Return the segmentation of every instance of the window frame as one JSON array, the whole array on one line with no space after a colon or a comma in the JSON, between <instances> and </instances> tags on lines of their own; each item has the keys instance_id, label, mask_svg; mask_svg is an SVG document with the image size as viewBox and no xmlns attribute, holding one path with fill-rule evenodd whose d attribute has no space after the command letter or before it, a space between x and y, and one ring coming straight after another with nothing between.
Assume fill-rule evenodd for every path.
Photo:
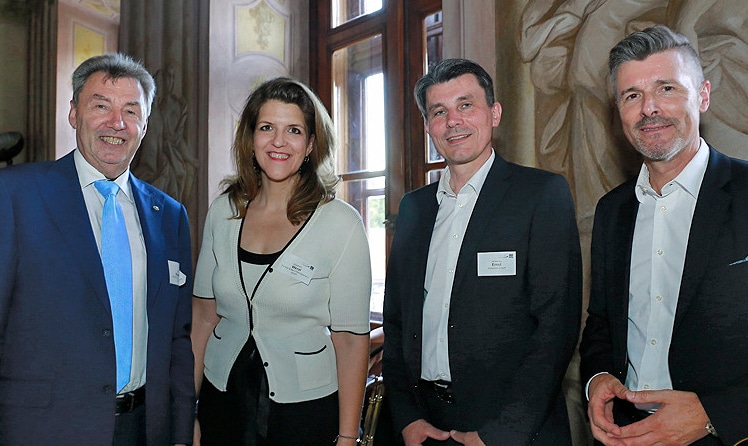
<instances>
[{"instance_id":1,"label":"window frame","mask_svg":"<svg viewBox=\"0 0 748 446\"><path fill-rule=\"evenodd\" d=\"M444 166L443 162L429 163L426 154L426 137L423 120L413 97L413 88L425 69L426 43L423 25L426 17L442 10L442 0L384 0L382 10L353 19L332 29L332 0L310 1L310 67L310 85L317 93L328 110L332 110L333 90L332 56L335 51L377 35L382 35L382 69L385 79L385 104L386 144L385 187L384 194L386 239L385 256L389 256L390 248L400 202L406 192L425 185L427 172ZM360 172L343 175L343 181L363 179L374 176L379 176L381 171L373 172Z\"/></svg>"}]
</instances>

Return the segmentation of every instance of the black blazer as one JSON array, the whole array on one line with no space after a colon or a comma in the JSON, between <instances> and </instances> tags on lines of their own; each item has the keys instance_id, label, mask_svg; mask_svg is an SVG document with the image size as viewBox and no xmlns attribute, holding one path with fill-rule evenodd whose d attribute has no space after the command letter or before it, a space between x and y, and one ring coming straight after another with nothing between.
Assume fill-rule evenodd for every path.
<instances>
[{"instance_id":1,"label":"black blazer","mask_svg":"<svg viewBox=\"0 0 748 446\"><path fill-rule=\"evenodd\" d=\"M486 445L561 444L571 444L568 418L560 385L578 339L581 304L581 267L580 248L572 198L566 181L558 175L509 163L497 156L484 183L466 231L458 261L451 298L448 334L450 365L456 406L463 415L451 425L440 428L478 432ZM383 371L395 426L398 432L415 419L430 419L416 397L421 368L423 291L429 244L438 208L436 197L437 184L432 184L407 194L402 200L387 271L384 307L384 327L385 335ZM478 277L477 272L477 252L516 251L516 276Z\"/></svg>"},{"instance_id":2,"label":"black blazer","mask_svg":"<svg viewBox=\"0 0 748 446\"><path fill-rule=\"evenodd\" d=\"M707 437L694 444L701 445L733 444L748 437L748 262L744 261L748 255L748 163L725 156L710 147L709 161L699 194L692 222L669 354L669 366L674 389L696 393L720 436L719 440ZM635 180L623 184L603 197L597 205L592 240L592 288L587 320L580 349L581 357L581 374L583 386L596 372L609 372L625 383L627 368L627 328L630 260L634 227L639 203L635 196Z\"/></svg>"}]
</instances>

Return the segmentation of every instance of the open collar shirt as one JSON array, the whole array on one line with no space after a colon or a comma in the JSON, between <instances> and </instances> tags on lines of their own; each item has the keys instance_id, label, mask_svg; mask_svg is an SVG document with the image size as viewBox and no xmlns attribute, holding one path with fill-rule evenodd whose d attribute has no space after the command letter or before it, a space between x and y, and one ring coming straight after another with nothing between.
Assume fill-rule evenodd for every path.
<instances>
[{"instance_id":1,"label":"open collar shirt","mask_svg":"<svg viewBox=\"0 0 748 446\"><path fill-rule=\"evenodd\" d=\"M450 303L455 271L464 235L482 187L495 158L495 153L492 149L491 156L476 172L458 193L453 192L449 183L451 176L448 166L440 179L436 194L436 199L439 205L430 243L424 286L424 298L422 336L421 378L430 381L451 381L448 346L448 324Z\"/></svg>"},{"instance_id":2,"label":"open collar shirt","mask_svg":"<svg viewBox=\"0 0 748 446\"><path fill-rule=\"evenodd\" d=\"M658 194L650 185L648 168L643 165L638 176L635 193L640 203L636 219L632 248L630 269L627 347L629 361L626 385L630 390L650 390L673 389L668 364L668 356L692 219L703 178L708 164L709 148L701 138L700 146L695 156L677 176L662 188L662 193Z\"/></svg>"}]
</instances>

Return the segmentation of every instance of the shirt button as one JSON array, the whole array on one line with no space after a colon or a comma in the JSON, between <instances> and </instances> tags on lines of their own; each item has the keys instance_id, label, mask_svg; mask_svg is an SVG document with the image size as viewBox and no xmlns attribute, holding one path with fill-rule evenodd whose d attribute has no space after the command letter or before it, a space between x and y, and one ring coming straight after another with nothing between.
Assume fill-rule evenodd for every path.
<instances>
[{"instance_id":1,"label":"shirt button","mask_svg":"<svg viewBox=\"0 0 748 446\"><path fill-rule=\"evenodd\" d=\"M456 234L454 234L452 235L453 239L457 239L458 237L458 235Z\"/></svg>"},{"instance_id":2,"label":"shirt button","mask_svg":"<svg viewBox=\"0 0 748 446\"><path fill-rule=\"evenodd\" d=\"M270 392L269 395L269 396L273 396L276 394L274 392Z\"/></svg>"},{"instance_id":3,"label":"shirt button","mask_svg":"<svg viewBox=\"0 0 748 446\"><path fill-rule=\"evenodd\" d=\"M650 389L650 385L648 384L646 384L641 387L645 390L649 390Z\"/></svg>"},{"instance_id":4,"label":"shirt button","mask_svg":"<svg viewBox=\"0 0 748 446\"><path fill-rule=\"evenodd\" d=\"M661 206L660 209L660 211L664 212L667 211L667 207L665 206Z\"/></svg>"},{"instance_id":5,"label":"shirt button","mask_svg":"<svg viewBox=\"0 0 748 446\"><path fill-rule=\"evenodd\" d=\"M269 363L268 362L264 362L263 365L264 367L268 367L269 365Z\"/></svg>"},{"instance_id":6,"label":"shirt button","mask_svg":"<svg viewBox=\"0 0 748 446\"><path fill-rule=\"evenodd\" d=\"M656 300L658 301L662 301L663 299L663 297L659 295L657 297L656 295Z\"/></svg>"},{"instance_id":7,"label":"shirt button","mask_svg":"<svg viewBox=\"0 0 748 446\"><path fill-rule=\"evenodd\" d=\"M459 205L457 206L461 208L465 205L461 202L456 205Z\"/></svg>"},{"instance_id":8,"label":"shirt button","mask_svg":"<svg viewBox=\"0 0 748 446\"><path fill-rule=\"evenodd\" d=\"M106 329L102 330L102 336L105 337L111 337L112 335L112 331L109 329Z\"/></svg>"},{"instance_id":9,"label":"shirt button","mask_svg":"<svg viewBox=\"0 0 748 446\"><path fill-rule=\"evenodd\" d=\"M661 249L659 249L656 251L658 255L663 255L664 251Z\"/></svg>"},{"instance_id":10,"label":"shirt button","mask_svg":"<svg viewBox=\"0 0 748 446\"><path fill-rule=\"evenodd\" d=\"M443 338L439 338L439 342L443 343L444 341L444 339Z\"/></svg>"},{"instance_id":11,"label":"shirt button","mask_svg":"<svg viewBox=\"0 0 748 446\"><path fill-rule=\"evenodd\" d=\"M651 339L650 342L650 344L654 346L655 345L657 345L658 341L655 339Z\"/></svg>"}]
</instances>

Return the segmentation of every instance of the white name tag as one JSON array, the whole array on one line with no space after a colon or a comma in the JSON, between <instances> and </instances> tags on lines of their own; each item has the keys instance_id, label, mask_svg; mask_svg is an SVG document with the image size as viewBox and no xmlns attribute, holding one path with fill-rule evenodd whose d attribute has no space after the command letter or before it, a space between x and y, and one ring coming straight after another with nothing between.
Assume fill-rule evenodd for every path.
<instances>
[{"instance_id":1,"label":"white name tag","mask_svg":"<svg viewBox=\"0 0 748 446\"><path fill-rule=\"evenodd\" d=\"M478 276L512 276L516 275L516 251L505 251L501 252L491 252L477 253L478 272Z\"/></svg>"},{"instance_id":2,"label":"white name tag","mask_svg":"<svg viewBox=\"0 0 748 446\"><path fill-rule=\"evenodd\" d=\"M282 262L280 265L280 271L294 278L307 285L309 285L314 273L314 266L308 262L301 258L289 253L282 256Z\"/></svg>"},{"instance_id":3,"label":"white name tag","mask_svg":"<svg viewBox=\"0 0 748 446\"><path fill-rule=\"evenodd\" d=\"M170 284L180 286L180 287L186 283L186 275L180 271L180 264L175 261L169 260L167 261L169 272L169 278Z\"/></svg>"}]
</instances>

